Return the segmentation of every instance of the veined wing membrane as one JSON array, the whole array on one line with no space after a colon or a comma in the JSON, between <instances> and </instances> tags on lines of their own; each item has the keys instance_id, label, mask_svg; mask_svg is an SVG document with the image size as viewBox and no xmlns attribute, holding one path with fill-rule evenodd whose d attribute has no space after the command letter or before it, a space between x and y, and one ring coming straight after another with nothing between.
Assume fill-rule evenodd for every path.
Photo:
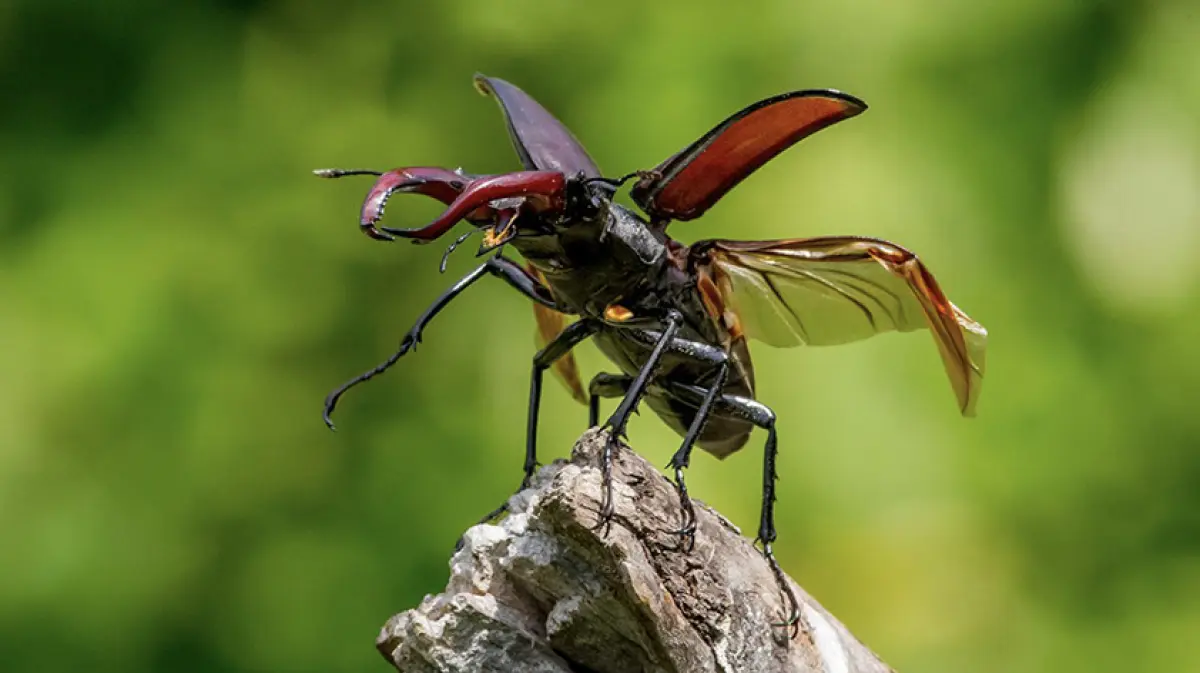
<instances>
[{"instance_id":1,"label":"veined wing membrane","mask_svg":"<svg viewBox=\"0 0 1200 673\"><path fill-rule=\"evenodd\" d=\"M948 300L927 268L910 251L883 240L853 237L826 237L822 238L751 242L719 240L698 242L693 247L694 260L708 268L727 304L735 311L746 335L778 347L805 345L818 346L848 343L889 331L903 332L930 328L964 415L973 415L982 382L987 331Z\"/></svg>"}]
</instances>

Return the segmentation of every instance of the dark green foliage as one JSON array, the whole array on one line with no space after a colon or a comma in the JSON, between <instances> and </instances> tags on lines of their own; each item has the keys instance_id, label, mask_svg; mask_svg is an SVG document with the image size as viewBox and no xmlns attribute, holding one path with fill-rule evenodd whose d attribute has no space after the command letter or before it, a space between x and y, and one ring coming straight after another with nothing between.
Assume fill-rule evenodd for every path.
<instances>
[{"instance_id":1,"label":"dark green foliage","mask_svg":"<svg viewBox=\"0 0 1200 673\"><path fill-rule=\"evenodd\" d=\"M420 310L471 263L468 249L439 277L440 248L371 242L355 230L356 210L369 181L318 182L307 171L328 166L442 165L489 173L518 167L494 104L473 92L469 77L478 70L518 83L568 123L609 175L651 167L751 100L791 89L834 86L866 99L870 112L800 144L735 190L702 220L672 230L681 240L860 234L892 239L922 255L952 299L992 331L979 419L959 419L928 335L890 336L844 348L777 351L754 345L761 395L780 414L779 558L789 572L898 670L936 672L1196 670L1200 571L1200 453L1197 289L1200 163L1197 14L1184 3L839 3L604 2L107 2L100 4L9 0L0 11L0 657L5 671L383 671L371 642L386 618L444 586L447 556L462 529L496 504L519 481L533 318L525 302L499 283L482 282L439 318L416 353L342 402L337 435L324 430L319 405L330 388L387 356ZM724 462L696 459L690 490L751 530L758 507L758 454L750 448ZM549 384L541 445L548 459L566 452L585 424L586 410ZM633 423L632 444L663 465L679 439L648 414ZM397 196L387 220L408 227L435 214L430 202ZM579 356L586 377L605 363L587 346ZM1113 229L1103 218L1116 207L1134 213Z\"/></svg>"}]
</instances>

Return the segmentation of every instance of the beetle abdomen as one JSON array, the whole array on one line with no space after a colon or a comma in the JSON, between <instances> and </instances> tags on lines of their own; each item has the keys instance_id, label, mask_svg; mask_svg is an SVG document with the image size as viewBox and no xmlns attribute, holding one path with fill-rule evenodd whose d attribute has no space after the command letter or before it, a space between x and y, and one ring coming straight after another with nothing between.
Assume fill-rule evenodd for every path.
<instances>
[{"instance_id":1,"label":"beetle abdomen","mask_svg":"<svg viewBox=\"0 0 1200 673\"><path fill-rule=\"evenodd\" d=\"M720 459L724 458L742 448L746 443L754 426L743 419L723 414L720 409L714 409L697 440L697 445L706 452ZM663 394L658 391L652 391L644 398L646 403L664 422L681 436L685 435L698 410L697 406L691 404L687 401Z\"/></svg>"}]
</instances>

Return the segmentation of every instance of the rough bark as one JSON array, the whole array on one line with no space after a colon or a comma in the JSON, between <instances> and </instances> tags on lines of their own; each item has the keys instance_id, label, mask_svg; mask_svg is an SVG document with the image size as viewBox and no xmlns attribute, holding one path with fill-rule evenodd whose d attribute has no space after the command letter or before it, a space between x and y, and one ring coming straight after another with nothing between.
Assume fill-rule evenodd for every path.
<instances>
[{"instance_id":1,"label":"rough bark","mask_svg":"<svg viewBox=\"0 0 1200 673\"><path fill-rule=\"evenodd\" d=\"M793 582L803 615L798 634L788 641L785 629L771 625L783 618L785 604L766 561L740 531L715 511L695 501L698 527L693 550L686 553L670 530L679 524L679 503L672 484L635 452L620 450L614 462L615 517L607 535L595 528L600 499L599 453L606 435L589 430L575 446L571 459L544 467L529 488L510 499L511 514L497 525L478 525L468 530L451 561L451 578L444 593L426 598L419 607L394 616L383 628L376 645L385 658L403 672L485 671L547 673L598 673L728 671L823 673L886 673L892 671Z\"/></svg>"}]
</instances>

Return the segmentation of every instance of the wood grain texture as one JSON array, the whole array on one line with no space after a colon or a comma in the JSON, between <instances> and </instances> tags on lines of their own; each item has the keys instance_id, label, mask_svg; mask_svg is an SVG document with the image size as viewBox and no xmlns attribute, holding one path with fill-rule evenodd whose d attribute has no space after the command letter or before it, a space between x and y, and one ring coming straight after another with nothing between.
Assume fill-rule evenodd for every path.
<instances>
[{"instance_id":1,"label":"wood grain texture","mask_svg":"<svg viewBox=\"0 0 1200 673\"><path fill-rule=\"evenodd\" d=\"M668 531L678 525L678 502L672 485L639 455L623 449L613 466L617 514L607 535L594 529L600 498L600 475L596 466L604 435L590 430L577 444L569 461L558 461L540 470L531 487L511 499L512 514L497 525L479 525L468 530L451 562L451 578L445 591L388 620L377 640L378 650L400 671L411 672L503 671L625 673L632 672L787 671L799 673L890 673L890 669L806 593L796 587L804 618L798 635L789 642L771 625L785 610L768 566L748 539L719 514L696 501L698 528L694 549L686 554Z\"/></svg>"}]
</instances>

